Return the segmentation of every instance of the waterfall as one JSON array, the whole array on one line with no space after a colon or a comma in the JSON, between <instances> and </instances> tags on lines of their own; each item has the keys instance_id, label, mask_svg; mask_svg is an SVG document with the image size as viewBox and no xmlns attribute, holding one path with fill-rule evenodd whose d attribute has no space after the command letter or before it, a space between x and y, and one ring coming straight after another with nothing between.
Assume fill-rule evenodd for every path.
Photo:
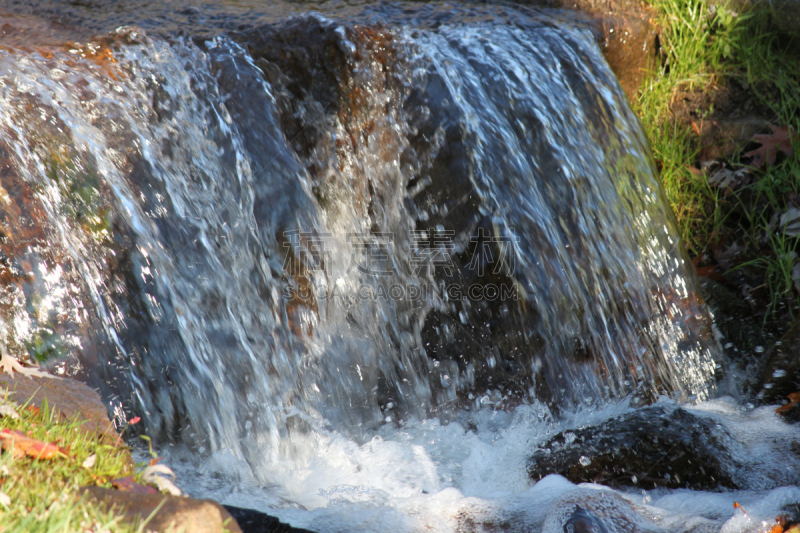
<instances>
[{"instance_id":1,"label":"waterfall","mask_svg":"<svg viewBox=\"0 0 800 533\"><path fill-rule=\"evenodd\" d=\"M11 353L55 361L61 372L78 375L101 388L119 417L142 415L147 433L165 440L182 440L201 450L238 449L254 464L280 452L288 434L329 427L354 436L380 425L489 406L502 407L538 400L555 405L597 405L629 395L702 400L712 394L718 363L716 341L702 300L698 297L655 176L642 130L587 29L543 16L474 21L459 11L404 23L357 23L311 14L202 39L152 36L128 26L86 42L55 45L5 46L0 49L0 143L4 219L3 271L8 289L0 302L0 339Z\"/></svg>"}]
</instances>

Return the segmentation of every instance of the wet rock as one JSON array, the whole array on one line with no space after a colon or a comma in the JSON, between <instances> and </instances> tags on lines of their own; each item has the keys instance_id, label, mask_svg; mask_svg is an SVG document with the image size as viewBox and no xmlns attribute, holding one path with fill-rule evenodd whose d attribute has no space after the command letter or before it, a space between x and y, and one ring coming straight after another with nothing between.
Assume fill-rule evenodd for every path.
<instances>
[{"instance_id":1,"label":"wet rock","mask_svg":"<svg viewBox=\"0 0 800 533\"><path fill-rule=\"evenodd\" d=\"M656 53L658 49L657 30L651 23L653 16L648 7L636 0L552 0L539 3L562 9L575 11L574 17L584 23L589 25L609 65L630 101L634 101L639 88L646 76L656 65Z\"/></svg>"},{"instance_id":2,"label":"wet rock","mask_svg":"<svg viewBox=\"0 0 800 533\"><path fill-rule=\"evenodd\" d=\"M243 533L234 518L219 504L210 500L197 500L189 497L125 492L97 487L85 487L81 492L102 506L109 508L113 507L121 513L125 522L139 524L153 514L152 518L147 522L146 530L160 533L170 531L182 531L186 533Z\"/></svg>"},{"instance_id":3,"label":"wet rock","mask_svg":"<svg viewBox=\"0 0 800 533\"><path fill-rule=\"evenodd\" d=\"M86 420L83 425L84 429L91 433L101 433L113 439L117 439L117 433L113 424L109 419L107 408L96 391L85 385L72 379L56 377L25 376L17 373L12 375L0 374L0 385L6 389L13 400L20 404L30 403L29 405L40 407L46 401L50 409L54 409L68 419L75 417Z\"/></svg>"},{"instance_id":4,"label":"wet rock","mask_svg":"<svg viewBox=\"0 0 800 533\"><path fill-rule=\"evenodd\" d=\"M737 363L743 368L754 363L752 354L756 354L760 346L770 346L777 340L771 332L762 327L762 320L753 316L753 311L749 304L739 296L725 284L707 277L698 276L698 284L706 301L714 316L714 323L720 334L725 353L731 360Z\"/></svg>"},{"instance_id":5,"label":"wet rock","mask_svg":"<svg viewBox=\"0 0 800 533\"><path fill-rule=\"evenodd\" d=\"M796 320L789 330L764 357L760 365L754 390L758 391L757 395L758 399L766 403L783 403L789 394L800 391L800 320Z\"/></svg>"},{"instance_id":6,"label":"wet rock","mask_svg":"<svg viewBox=\"0 0 800 533\"><path fill-rule=\"evenodd\" d=\"M634 531L644 533L658 533L665 531L648 518L642 515L644 514L623 497L608 490L580 488L561 497L550 506L542 530L546 532L558 531L580 533L608 533L626 531Z\"/></svg>"},{"instance_id":7,"label":"wet rock","mask_svg":"<svg viewBox=\"0 0 800 533\"><path fill-rule=\"evenodd\" d=\"M680 407L656 405L611 419L600 425L559 433L531 457L528 468L531 478L536 481L549 474L557 473L576 483L593 482L615 487L670 488L688 488L696 490L715 490L739 487L733 478L734 461L731 457L731 447L735 443L727 431L709 419L699 417Z\"/></svg>"},{"instance_id":8,"label":"wet rock","mask_svg":"<svg viewBox=\"0 0 800 533\"><path fill-rule=\"evenodd\" d=\"M656 63L655 59L656 45L656 32L648 17L641 14L630 14L621 16L610 16L601 20L603 37L600 41L601 48L608 63L618 79L629 100L634 101L637 93L648 72L652 70Z\"/></svg>"},{"instance_id":9,"label":"wet rock","mask_svg":"<svg viewBox=\"0 0 800 533\"><path fill-rule=\"evenodd\" d=\"M256 510L226 505L222 505L237 522L243 533L312 533L308 530L299 528L295 528L287 524L281 522L276 518Z\"/></svg>"}]
</instances>

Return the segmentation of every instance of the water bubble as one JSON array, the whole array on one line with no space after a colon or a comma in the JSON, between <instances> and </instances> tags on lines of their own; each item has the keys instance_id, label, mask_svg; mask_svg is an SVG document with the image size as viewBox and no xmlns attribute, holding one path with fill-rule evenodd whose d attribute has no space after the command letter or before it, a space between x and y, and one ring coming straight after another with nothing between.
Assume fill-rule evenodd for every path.
<instances>
[{"instance_id":1,"label":"water bubble","mask_svg":"<svg viewBox=\"0 0 800 533\"><path fill-rule=\"evenodd\" d=\"M782 369L777 369L772 373L772 377L775 378L781 378L786 376L787 374L786 370Z\"/></svg>"},{"instance_id":2,"label":"water bubble","mask_svg":"<svg viewBox=\"0 0 800 533\"><path fill-rule=\"evenodd\" d=\"M586 467L590 465L592 460L585 456L581 456L579 460L579 462L582 466Z\"/></svg>"},{"instance_id":3,"label":"water bubble","mask_svg":"<svg viewBox=\"0 0 800 533\"><path fill-rule=\"evenodd\" d=\"M637 484L638 483L638 479L637 476L633 475L631 478L631 480L633 484Z\"/></svg>"},{"instance_id":4,"label":"water bubble","mask_svg":"<svg viewBox=\"0 0 800 533\"><path fill-rule=\"evenodd\" d=\"M763 353L764 351L764 350L763 346L756 346L754 350L756 354L757 353Z\"/></svg>"}]
</instances>

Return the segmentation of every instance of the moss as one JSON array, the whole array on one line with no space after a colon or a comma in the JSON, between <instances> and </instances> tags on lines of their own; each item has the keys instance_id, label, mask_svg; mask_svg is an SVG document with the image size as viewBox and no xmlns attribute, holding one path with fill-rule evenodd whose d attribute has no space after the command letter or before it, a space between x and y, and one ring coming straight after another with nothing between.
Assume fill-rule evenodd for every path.
<instances>
[{"instance_id":1,"label":"moss","mask_svg":"<svg viewBox=\"0 0 800 533\"><path fill-rule=\"evenodd\" d=\"M71 155L67 149L62 146L62 149L51 151L44 162L47 177L58 187L62 196L61 208L63 213L76 224L81 227L98 242L102 242L110 237L110 209L101 193L102 181L91 163L83 162L79 157Z\"/></svg>"}]
</instances>

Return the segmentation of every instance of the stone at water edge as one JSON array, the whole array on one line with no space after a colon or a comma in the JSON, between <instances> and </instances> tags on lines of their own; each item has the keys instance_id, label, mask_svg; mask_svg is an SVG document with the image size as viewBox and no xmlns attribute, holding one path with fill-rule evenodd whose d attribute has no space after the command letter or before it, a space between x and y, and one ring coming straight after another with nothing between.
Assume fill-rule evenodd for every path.
<instances>
[{"instance_id":1,"label":"stone at water edge","mask_svg":"<svg viewBox=\"0 0 800 533\"><path fill-rule=\"evenodd\" d=\"M280 522L277 518L255 510L227 505L222 505L236 520L243 533L314 533L309 530L299 528L295 528L287 524Z\"/></svg>"},{"instance_id":2,"label":"stone at water edge","mask_svg":"<svg viewBox=\"0 0 800 533\"><path fill-rule=\"evenodd\" d=\"M98 393L86 385L71 379L52 376L27 376L17 373L9 375L4 373L0 376L0 391L5 389L9 390L9 398L22 405L30 401L29 405L39 407L46 401L50 409L56 410L66 418L71 419L77 415L79 419L85 420L82 428L91 433L100 433L117 440L118 434L113 424L109 419L107 407L102 401Z\"/></svg>"},{"instance_id":3,"label":"stone at water edge","mask_svg":"<svg viewBox=\"0 0 800 533\"><path fill-rule=\"evenodd\" d=\"M797 319L776 345L764 355L758 372L754 389L757 393L757 398L764 403L785 403L787 395L800 391L800 319Z\"/></svg>"},{"instance_id":4,"label":"stone at water edge","mask_svg":"<svg viewBox=\"0 0 800 533\"><path fill-rule=\"evenodd\" d=\"M178 531L185 533L243 533L237 523L221 505L211 500L198 500L188 497L157 494L144 494L120 491L98 487L84 487L81 492L100 505L114 510L121 515L126 522L139 524L145 520L158 508L158 510L147 523L145 530L163 533Z\"/></svg>"},{"instance_id":5,"label":"stone at water edge","mask_svg":"<svg viewBox=\"0 0 800 533\"><path fill-rule=\"evenodd\" d=\"M655 405L611 419L599 425L559 433L534 453L529 462L529 473L534 482L552 473L560 474L575 483L594 482L614 487L669 488L688 488L696 490L718 490L722 488L740 488L734 477L735 464L731 451L738 444L727 431L712 420L695 415L680 407Z\"/></svg>"}]
</instances>

